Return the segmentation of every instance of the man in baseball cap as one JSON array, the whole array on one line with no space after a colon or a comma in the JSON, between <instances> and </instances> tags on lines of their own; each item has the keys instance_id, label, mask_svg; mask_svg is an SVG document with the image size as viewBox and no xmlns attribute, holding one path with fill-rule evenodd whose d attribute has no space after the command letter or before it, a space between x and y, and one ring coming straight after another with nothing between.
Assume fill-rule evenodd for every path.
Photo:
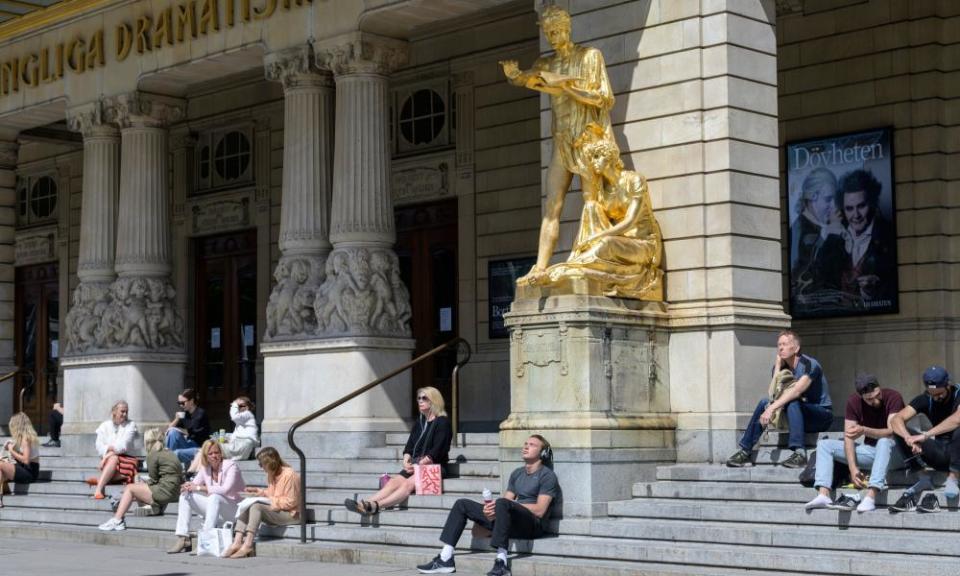
<instances>
[{"instance_id":1,"label":"man in baseball cap","mask_svg":"<svg viewBox=\"0 0 960 576\"><path fill-rule=\"evenodd\" d=\"M949 499L960 497L958 482L960 474L960 396L960 389L951 382L950 375L942 366L929 366L923 373L922 380L925 391L911 400L909 404L894 416L891 422L898 444L905 453L916 455L927 465L937 470L950 472L944 487L944 495ZM895 511L907 511L915 509L918 491L908 490L891 509ZM906 422L918 414L925 414L933 427L923 432L907 428Z\"/></svg>"}]
</instances>

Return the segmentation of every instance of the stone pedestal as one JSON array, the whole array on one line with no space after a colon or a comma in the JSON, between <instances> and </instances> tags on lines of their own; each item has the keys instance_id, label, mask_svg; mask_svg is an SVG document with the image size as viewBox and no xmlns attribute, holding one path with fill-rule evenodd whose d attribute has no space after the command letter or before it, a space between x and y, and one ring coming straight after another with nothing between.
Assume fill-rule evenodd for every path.
<instances>
[{"instance_id":1,"label":"stone pedestal","mask_svg":"<svg viewBox=\"0 0 960 576\"><path fill-rule=\"evenodd\" d=\"M93 435L98 425L110 417L110 407L118 400L126 400L129 408L129 418L136 422L141 434L150 427L167 425L175 409L177 396L182 389L186 358L183 354L133 353L119 353L67 358L62 359L65 380L64 397L65 415L62 441L66 454L93 454Z\"/></svg>"},{"instance_id":2,"label":"stone pedestal","mask_svg":"<svg viewBox=\"0 0 960 576\"><path fill-rule=\"evenodd\" d=\"M286 448L286 432L294 422L372 381L409 361L413 343L410 339L355 337L351 338L263 344L260 349L264 355L265 381L269 387L269 396L264 400L263 443ZM410 426L405 422L412 412L411 375L408 371L337 408L300 429L298 445L311 457L355 457L363 447L384 445L384 432L407 432Z\"/></svg>"},{"instance_id":3,"label":"stone pedestal","mask_svg":"<svg viewBox=\"0 0 960 576\"><path fill-rule=\"evenodd\" d=\"M501 475L504 482L520 463L520 447L529 434L542 434L553 445L555 468L563 490L563 513L565 517L605 515L608 501L630 498L631 483L653 477L655 464L674 460L674 420L670 410L668 339L665 310L661 304L594 296L588 280L560 290L520 289L505 322L511 331L511 415L500 426Z\"/></svg>"}]
</instances>

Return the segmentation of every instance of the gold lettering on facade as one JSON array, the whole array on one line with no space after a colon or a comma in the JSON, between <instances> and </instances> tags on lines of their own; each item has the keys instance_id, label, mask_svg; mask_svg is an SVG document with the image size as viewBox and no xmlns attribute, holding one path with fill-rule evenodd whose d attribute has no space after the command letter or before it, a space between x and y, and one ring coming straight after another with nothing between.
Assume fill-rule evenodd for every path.
<instances>
[{"instance_id":1,"label":"gold lettering on facade","mask_svg":"<svg viewBox=\"0 0 960 576\"><path fill-rule=\"evenodd\" d=\"M151 26L151 18L148 16L141 16L136 23L136 31L135 35L136 39L136 51L141 54L145 51L150 49L150 41L148 33Z\"/></svg>"},{"instance_id":2,"label":"gold lettering on facade","mask_svg":"<svg viewBox=\"0 0 960 576\"><path fill-rule=\"evenodd\" d=\"M191 38L197 38L197 28L195 16L195 0L190 0L185 4L181 4L177 6L176 26L176 42L183 42L185 37L184 29L188 27Z\"/></svg>"},{"instance_id":3,"label":"gold lettering on facade","mask_svg":"<svg viewBox=\"0 0 960 576\"><path fill-rule=\"evenodd\" d=\"M210 30L215 31L219 31L219 8L217 0L203 0L200 16L199 27L200 33L206 35Z\"/></svg>"},{"instance_id":4,"label":"gold lettering on facade","mask_svg":"<svg viewBox=\"0 0 960 576\"><path fill-rule=\"evenodd\" d=\"M117 61L121 62L125 60L129 54L132 46L132 30L130 26L126 24L119 24L116 29L115 41L116 47L116 53Z\"/></svg>"},{"instance_id":5,"label":"gold lettering on facade","mask_svg":"<svg viewBox=\"0 0 960 576\"><path fill-rule=\"evenodd\" d=\"M5 95L10 93L11 91L16 92L19 90L19 60L15 58L0 64L0 92Z\"/></svg>"},{"instance_id":6,"label":"gold lettering on facade","mask_svg":"<svg viewBox=\"0 0 960 576\"><path fill-rule=\"evenodd\" d=\"M20 60L20 73L21 79L24 85L32 87L35 87L39 85L39 60L36 54L30 54Z\"/></svg>"},{"instance_id":7,"label":"gold lettering on facade","mask_svg":"<svg viewBox=\"0 0 960 576\"><path fill-rule=\"evenodd\" d=\"M172 8L168 7L161 12L159 17L156 21L152 36L153 48L161 48L165 40L168 45L174 45L174 39L172 23Z\"/></svg>"},{"instance_id":8,"label":"gold lettering on facade","mask_svg":"<svg viewBox=\"0 0 960 576\"><path fill-rule=\"evenodd\" d=\"M79 38L67 44L65 58L68 69L75 72L81 73L86 70L86 64L84 48L85 45L83 40Z\"/></svg>"},{"instance_id":9,"label":"gold lettering on facade","mask_svg":"<svg viewBox=\"0 0 960 576\"><path fill-rule=\"evenodd\" d=\"M277 0L265 0L264 6L261 8L255 6L253 10L254 14L254 19L259 20L265 20L272 16L276 9L277 5Z\"/></svg>"},{"instance_id":10,"label":"gold lettering on facade","mask_svg":"<svg viewBox=\"0 0 960 576\"><path fill-rule=\"evenodd\" d=\"M103 31L101 28L91 37L86 56L86 67L91 69L96 67L105 65Z\"/></svg>"}]
</instances>

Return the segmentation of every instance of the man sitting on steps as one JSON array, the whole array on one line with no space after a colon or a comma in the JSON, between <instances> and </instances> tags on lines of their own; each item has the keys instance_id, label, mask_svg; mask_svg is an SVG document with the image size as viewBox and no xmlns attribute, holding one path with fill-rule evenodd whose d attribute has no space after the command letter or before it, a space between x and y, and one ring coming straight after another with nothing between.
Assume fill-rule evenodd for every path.
<instances>
[{"instance_id":1,"label":"man sitting on steps","mask_svg":"<svg viewBox=\"0 0 960 576\"><path fill-rule=\"evenodd\" d=\"M492 531L491 546L497 549L497 558L487 576L510 576L511 572L506 564L509 538L534 539L543 535L543 524L550 516L551 505L556 501L560 492L557 478L552 469L544 465L552 459L552 453L549 443L540 435L534 434L525 441L521 453L524 465L511 472L506 493L495 501L487 501L483 504L467 499L459 499L449 513L440 539L443 544L440 554L431 561L417 567L420 573L430 574L455 572L454 549L465 527L467 519L472 519L474 523Z\"/></svg>"},{"instance_id":2,"label":"man sitting on steps","mask_svg":"<svg viewBox=\"0 0 960 576\"><path fill-rule=\"evenodd\" d=\"M903 399L899 392L889 389L881 389L876 377L869 374L859 374L855 381L856 392L850 395L845 406L844 440L820 439L816 451L816 473L814 486L820 494L805 505L806 509L827 508L842 510L851 510L855 507L858 512L875 511L877 494L886 488L886 474L891 464L896 468L902 465L904 454L896 447L890 422L904 406ZM830 498L835 460L847 464L852 482L859 488L868 487L868 495L859 503L853 498L841 496L833 503ZM871 466L869 482L865 480L859 468L861 466ZM865 437L863 443L858 444L854 441L861 436Z\"/></svg>"},{"instance_id":3,"label":"man sitting on steps","mask_svg":"<svg viewBox=\"0 0 960 576\"><path fill-rule=\"evenodd\" d=\"M740 449L727 460L726 466L739 467L751 465L751 452L778 409L785 409L788 419L789 431L788 446L794 453L781 464L789 468L800 468L806 465L806 457L803 451L805 432L820 432L828 430L833 420L832 405L827 382L820 365L814 358L800 352L801 341L799 336L790 329L780 333L777 342L777 353L773 369L773 375L785 367L793 372L796 383L787 389L772 403L767 397L760 400L739 443Z\"/></svg>"},{"instance_id":4,"label":"man sitting on steps","mask_svg":"<svg viewBox=\"0 0 960 576\"><path fill-rule=\"evenodd\" d=\"M951 382L949 373L941 366L931 366L925 370L922 376L925 392L917 396L891 420L891 426L896 435L895 440L905 454L916 456L919 466L926 465L949 474L944 487L944 496L949 499L957 498L960 494L958 479L960 472L960 388ZM928 479L924 478L909 490L890 508L894 511L901 512L915 510L920 492L934 488ZM930 421L932 427L924 432L907 428L906 422L918 414L925 414ZM921 504L921 508L940 508L935 495L928 495Z\"/></svg>"}]
</instances>

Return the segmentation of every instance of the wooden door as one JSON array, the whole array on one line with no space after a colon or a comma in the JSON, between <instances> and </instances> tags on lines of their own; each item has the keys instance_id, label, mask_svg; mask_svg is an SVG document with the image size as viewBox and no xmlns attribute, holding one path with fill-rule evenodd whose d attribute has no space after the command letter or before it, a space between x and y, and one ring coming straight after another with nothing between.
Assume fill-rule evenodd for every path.
<instances>
[{"instance_id":1,"label":"wooden door","mask_svg":"<svg viewBox=\"0 0 960 576\"><path fill-rule=\"evenodd\" d=\"M15 380L13 405L15 410L24 410L40 435L47 433L48 415L57 396L57 379L60 353L58 268L56 264L33 265L16 269L16 301L15 314L16 362L21 369ZM20 406L21 390L23 401Z\"/></svg>"},{"instance_id":2,"label":"wooden door","mask_svg":"<svg viewBox=\"0 0 960 576\"><path fill-rule=\"evenodd\" d=\"M196 295L195 381L200 404L207 412L214 429L221 428L232 430L229 419L229 403L237 397L243 395L256 402L256 364L258 352L256 250L256 232L252 231L196 239Z\"/></svg>"},{"instance_id":3,"label":"wooden door","mask_svg":"<svg viewBox=\"0 0 960 576\"><path fill-rule=\"evenodd\" d=\"M457 202L453 200L436 203L395 209L397 236L396 250L400 261L401 277L410 292L412 311L411 326L416 345L414 357L458 336L457 251ZM441 391L448 407L450 406L450 375L456 360L456 352L452 349L414 368L412 376L414 387L433 386Z\"/></svg>"}]
</instances>

